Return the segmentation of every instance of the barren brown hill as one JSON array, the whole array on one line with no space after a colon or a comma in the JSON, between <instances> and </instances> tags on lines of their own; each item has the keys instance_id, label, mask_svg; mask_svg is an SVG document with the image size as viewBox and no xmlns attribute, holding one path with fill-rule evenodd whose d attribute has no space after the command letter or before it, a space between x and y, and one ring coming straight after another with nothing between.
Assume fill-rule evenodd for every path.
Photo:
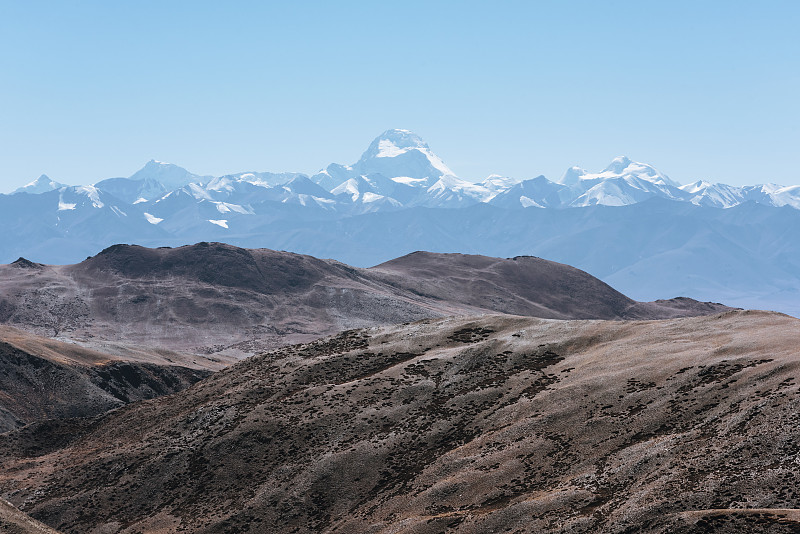
<instances>
[{"instance_id":1,"label":"barren brown hill","mask_svg":"<svg viewBox=\"0 0 800 534\"><path fill-rule=\"evenodd\" d=\"M793 532L800 530L800 393L798 389L800 320L768 312L728 312L712 316L654 321L560 321L508 316L438 319L397 326L351 331L314 343L282 348L235 364L175 395L128 405L89 423L64 421L60 427L37 425L0 436L0 493L31 516L67 533L195 532L200 533L396 533ZM36 446L45 438L62 444L54 451Z\"/></svg>"},{"instance_id":2,"label":"barren brown hill","mask_svg":"<svg viewBox=\"0 0 800 534\"><path fill-rule=\"evenodd\" d=\"M647 303L637 302L625 296L600 280L574 267L531 256L521 256L505 259L475 255L416 252L369 269L370 274L395 287L401 287L423 296L483 310L543 318L564 319L658 319L704 315L716 313L729 309L719 304L698 302L688 298L678 298Z\"/></svg>"},{"instance_id":3,"label":"barren brown hill","mask_svg":"<svg viewBox=\"0 0 800 534\"><path fill-rule=\"evenodd\" d=\"M151 249L129 245L115 245L77 265L49 267L21 259L10 265L0 267L0 321L48 336L64 336L107 352L110 341L120 350L145 345L209 354L247 355L261 349L310 340L348 328L402 323L425 318L486 313L509 313L551 318L629 319L686 316L720 312L724 306L686 300L677 306L669 302L643 304L631 300L595 278L572 267L536 258L501 259L455 254L416 253L371 269L357 269L334 261L263 249L242 249L216 242L173 248Z\"/></svg>"},{"instance_id":4,"label":"barren brown hill","mask_svg":"<svg viewBox=\"0 0 800 534\"><path fill-rule=\"evenodd\" d=\"M95 416L133 401L150 398L175 392L185 388L210 374L206 368L212 363L205 361L200 365L192 365L188 357L165 351L161 354L151 354L146 359L141 352L123 359L83 348L79 346L39 337L4 325L0 330L0 433L34 422L53 419ZM177 363L190 364L194 369ZM136 357L150 361L135 361Z\"/></svg>"}]
</instances>

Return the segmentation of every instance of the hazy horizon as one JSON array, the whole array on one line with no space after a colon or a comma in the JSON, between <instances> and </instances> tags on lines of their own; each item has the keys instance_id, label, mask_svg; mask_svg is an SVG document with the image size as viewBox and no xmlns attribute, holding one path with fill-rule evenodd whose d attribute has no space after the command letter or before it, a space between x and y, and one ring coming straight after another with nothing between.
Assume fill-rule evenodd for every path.
<instances>
[{"instance_id":1,"label":"hazy horizon","mask_svg":"<svg viewBox=\"0 0 800 534\"><path fill-rule=\"evenodd\" d=\"M220 175L244 171L293 171L311 174L333 162L348 164L356 161L371 139L388 128L406 128L418 133L459 177L474 181L496 174L526 179L542 174L555 181L573 164L596 172L620 154L650 164L682 184L701 179L738 185L769 182L800 184L795 162L800 120L797 24L800 20L800 4L783 0L763 3L725 2L643 5L637 2L501 3L406 2L400 5L306 3L302 5L264 5L252 1L223 6L209 2L111 4L89 1L66 4L33 1L0 6L0 64L7 80L0 88L4 104L0 144L0 191L10 191L44 174L61 183L82 184L132 174L150 159L172 162L198 174Z\"/></svg>"}]
</instances>

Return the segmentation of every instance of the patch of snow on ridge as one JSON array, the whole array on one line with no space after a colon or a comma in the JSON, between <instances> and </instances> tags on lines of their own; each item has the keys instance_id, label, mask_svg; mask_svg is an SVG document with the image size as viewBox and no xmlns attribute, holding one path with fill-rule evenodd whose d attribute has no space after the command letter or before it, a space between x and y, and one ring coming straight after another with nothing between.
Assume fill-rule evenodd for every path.
<instances>
[{"instance_id":1,"label":"patch of snow on ridge","mask_svg":"<svg viewBox=\"0 0 800 534\"><path fill-rule=\"evenodd\" d=\"M336 204L336 201L332 199L323 198L314 196L312 194L311 198L319 205L323 207L330 207ZM303 195L306 196L310 196L308 195Z\"/></svg>"},{"instance_id":2,"label":"patch of snow on ridge","mask_svg":"<svg viewBox=\"0 0 800 534\"><path fill-rule=\"evenodd\" d=\"M226 220L210 220L210 219L207 221L223 228L228 229L228 221Z\"/></svg>"},{"instance_id":3,"label":"patch of snow on ridge","mask_svg":"<svg viewBox=\"0 0 800 534\"><path fill-rule=\"evenodd\" d=\"M99 195L99 191L96 187L89 185L85 186L81 186L77 188L77 192L84 194L92 201L93 207L98 208L104 207L104 203L100 200Z\"/></svg>"},{"instance_id":4,"label":"patch of snow on ridge","mask_svg":"<svg viewBox=\"0 0 800 534\"><path fill-rule=\"evenodd\" d=\"M789 206L796 209L800 209L800 185L790 186L782 187L771 193L770 195L773 201L776 206Z\"/></svg>"},{"instance_id":5,"label":"patch of snow on ridge","mask_svg":"<svg viewBox=\"0 0 800 534\"><path fill-rule=\"evenodd\" d=\"M519 200L520 200L520 204L525 208L533 207L540 208L544 208L544 206L543 206L532 199L526 196L522 195Z\"/></svg>"},{"instance_id":6,"label":"patch of snow on ridge","mask_svg":"<svg viewBox=\"0 0 800 534\"><path fill-rule=\"evenodd\" d=\"M135 204L133 205L141 203L148 202L148 200L142 197L140 197L132 203Z\"/></svg>"},{"instance_id":7,"label":"patch of snow on ridge","mask_svg":"<svg viewBox=\"0 0 800 534\"><path fill-rule=\"evenodd\" d=\"M212 198L204 188L199 185L195 183L191 183L186 186L190 194L195 198L199 200L212 200Z\"/></svg>"},{"instance_id":8,"label":"patch of snow on ridge","mask_svg":"<svg viewBox=\"0 0 800 534\"><path fill-rule=\"evenodd\" d=\"M680 186L680 189L688 193L693 194L697 193L712 186L710 182L704 180L700 180L693 183L687 184Z\"/></svg>"},{"instance_id":9,"label":"patch of snow on ridge","mask_svg":"<svg viewBox=\"0 0 800 534\"><path fill-rule=\"evenodd\" d=\"M401 148L394 144L391 140L385 139L381 139L378 146L379 150L375 157L395 157L400 155L406 152L412 148Z\"/></svg>"},{"instance_id":10,"label":"patch of snow on ridge","mask_svg":"<svg viewBox=\"0 0 800 534\"><path fill-rule=\"evenodd\" d=\"M362 200L364 203L368 203L377 201L386 198L385 196L370 192L365 192L363 195Z\"/></svg>"},{"instance_id":11,"label":"patch of snow on ridge","mask_svg":"<svg viewBox=\"0 0 800 534\"><path fill-rule=\"evenodd\" d=\"M150 213L144 212L143 214L147 221L151 224L156 225L163 221L165 219L156 217Z\"/></svg>"},{"instance_id":12,"label":"patch of snow on ridge","mask_svg":"<svg viewBox=\"0 0 800 534\"><path fill-rule=\"evenodd\" d=\"M224 202L212 201L215 205L217 210L221 213L227 213L234 212L246 215L251 215L255 213L252 210L237 204L235 204Z\"/></svg>"},{"instance_id":13,"label":"patch of snow on ridge","mask_svg":"<svg viewBox=\"0 0 800 534\"><path fill-rule=\"evenodd\" d=\"M355 178L351 178L331 190L331 193L335 195L343 194L348 194L354 203L359 198L361 194L358 187L358 183Z\"/></svg>"},{"instance_id":14,"label":"patch of snow on ridge","mask_svg":"<svg viewBox=\"0 0 800 534\"><path fill-rule=\"evenodd\" d=\"M58 209L58 211L75 210L76 208L76 204L74 203L67 203L63 201L63 196L59 196Z\"/></svg>"},{"instance_id":15,"label":"patch of snow on ridge","mask_svg":"<svg viewBox=\"0 0 800 534\"><path fill-rule=\"evenodd\" d=\"M426 182L426 178L417 178L401 176L396 177L392 177L391 180L401 184L414 186L414 185Z\"/></svg>"}]
</instances>

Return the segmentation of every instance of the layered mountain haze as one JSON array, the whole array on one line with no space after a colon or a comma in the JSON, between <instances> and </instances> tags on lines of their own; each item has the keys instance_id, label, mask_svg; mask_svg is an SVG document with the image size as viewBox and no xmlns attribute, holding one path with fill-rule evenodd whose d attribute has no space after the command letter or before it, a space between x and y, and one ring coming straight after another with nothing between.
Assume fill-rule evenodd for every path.
<instances>
[{"instance_id":1,"label":"layered mountain haze","mask_svg":"<svg viewBox=\"0 0 800 534\"><path fill-rule=\"evenodd\" d=\"M206 241L172 248L117 244L72 265L50 265L22 258L0 267L0 482L0 529L16 532L135 534L140 533L441 533L747 532L792 533L800 528L797 361L798 319L772 312L745 311L684 297L638 302L581 269L526 254L507 257L418 251L364 268L302 254ZM719 294L739 285L768 296L800 265L791 227L800 210L747 203L723 210L656 198L625 206L594 205L554 209L578 187L597 198L614 187L679 189L648 167L620 159L603 179L574 170L575 183L554 184L543 178L520 182L493 176L481 194L499 203L499 188L554 207L503 208L483 201L463 208L402 207L399 195L442 194L455 203L478 190L451 175L386 176L378 173L347 177L329 191L305 175L292 175L279 187L268 184L275 177L248 173L181 186L155 199L126 204L99 186L66 186L44 193L10 195L58 205L55 222L70 221L87 233L96 224L113 237L113 220L143 213L142 227L165 235L212 230L223 237L239 224L265 217L249 239L278 234L296 250L310 241L333 252L349 241L365 254L417 245L469 251L477 245L515 251L521 241L594 266L610 278L643 283L653 294L683 278L656 278L689 262L688 281L707 280ZM378 145L377 159L415 153L431 159L408 135L405 144ZM340 203L380 205L392 199L391 207L341 216Z\"/></svg>"},{"instance_id":2,"label":"layered mountain haze","mask_svg":"<svg viewBox=\"0 0 800 534\"><path fill-rule=\"evenodd\" d=\"M249 250L218 243L202 243L191 246L153 249L126 245L115 245L78 264L62 266L42 265L22 259L0 268L0 322L41 335L64 337L91 348L108 352L110 342L119 347L153 346L198 354L191 364L214 369L217 362L289 343L308 341L349 328L393 324L435 317L497 312L557 319L655 319L716 313L728 309L722 305L681 299L646 303L636 302L588 274L569 266L529 256L505 259L455 254L417 253L368 269L358 269L335 261L263 249Z\"/></svg>"},{"instance_id":3,"label":"layered mountain haze","mask_svg":"<svg viewBox=\"0 0 800 534\"><path fill-rule=\"evenodd\" d=\"M535 255L577 266L641 301L677 295L800 314L800 252L793 238L800 229L800 187L765 184L740 187L697 181L683 186L650 165L619 156L598 173L571 166L557 182L543 176L521 179L493 175L478 183L458 177L422 138L407 130L389 130L375 138L355 164L331 164L311 177L301 173L242 172L216 177L198 175L177 166L152 160L130 178L112 178L87 186L63 186L44 176L12 196L0 195L0 222L7 231L0 239L0 261L10 262L21 256L40 263L73 264L115 243L135 243L147 246L174 246L203 241L219 241L247 248L272 248L331 258L365 268L414 251L458 252L507 257Z\"/></svg>"}]
</instances>

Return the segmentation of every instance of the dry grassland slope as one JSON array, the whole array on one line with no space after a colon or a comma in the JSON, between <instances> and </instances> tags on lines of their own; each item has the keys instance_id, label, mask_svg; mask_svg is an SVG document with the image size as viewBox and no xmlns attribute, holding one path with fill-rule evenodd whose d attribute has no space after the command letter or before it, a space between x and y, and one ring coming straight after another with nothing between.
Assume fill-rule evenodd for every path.
<instances>
[{"instance_id":1,"label":"dry grassland slope","mask_svg":"<svg viewBox=\"0 0 800 534\"><path fill-rule=\"evenodd\" d=\"M38 436L34 427L0 436L0 491L28 514L66 533L104 532L287 533L413 533L776 532L797 532L800 527L800 397L797 378L800 371L798 320L766 312L730 312L713 316L655 321L559 321L507 316L435 319L405 325L350 331L318 342L279 349L238 363L177 394L120 408L66 435L58 450L35 452L28 444Z\"/></svg>"}]
</instances>

